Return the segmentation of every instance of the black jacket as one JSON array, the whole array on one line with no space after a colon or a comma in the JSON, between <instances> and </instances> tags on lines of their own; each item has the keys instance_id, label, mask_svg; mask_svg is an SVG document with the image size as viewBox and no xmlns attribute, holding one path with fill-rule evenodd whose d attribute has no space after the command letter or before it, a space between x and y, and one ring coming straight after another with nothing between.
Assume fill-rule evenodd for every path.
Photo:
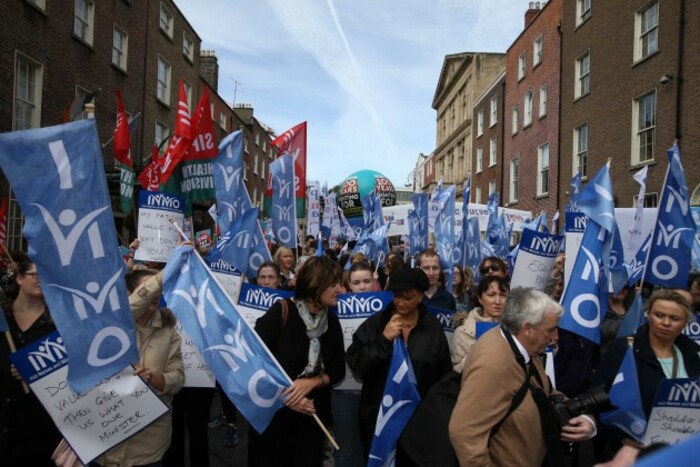
<instances>
[{"instance_id":1,"label":"black jacket","mask_svg":"<svg viewBox=\"0 0 700 467\"><path fill-rule=\"evenodd\" d=\"M366 448L371 439L384 389L393 351L393 342L386 339L383 335L384 328L394 313L393 303L385 310L377 313L366 320L357 330L353 336L353 341L347 352L348 365L356 377L363 381L360 409L360 419L363 442ZM409 335L407 347L415 375L420 396L424 398L431 386L452 369L449 348L442 326L435 317L427 313L423 306L419 304L419 317L416 326Z\"/></svg>"}]
</instances>

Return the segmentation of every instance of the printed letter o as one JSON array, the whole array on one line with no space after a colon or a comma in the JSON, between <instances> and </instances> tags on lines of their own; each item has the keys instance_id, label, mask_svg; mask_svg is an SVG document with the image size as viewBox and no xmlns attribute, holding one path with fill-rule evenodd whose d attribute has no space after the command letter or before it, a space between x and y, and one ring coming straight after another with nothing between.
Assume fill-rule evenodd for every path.
<instances>
[{"instance_id":1,"label":"printed letter o","mask_svg":"<svg viewBox=\"0 0 700 467\"><path fill-rule=\"evenodd\" d=\"M87 359L88 364L95 367L101 367L109 364L115 361L125 354L130 349L130 341L128 336L123 329L114 326L110 326L102 329L96 334L90 346ZM121 345L121 349L113 356L106 358L102 358L98 357L98 352L104 340L109 337L114 337L118 339Z\"/></svg>"}]
</instances>

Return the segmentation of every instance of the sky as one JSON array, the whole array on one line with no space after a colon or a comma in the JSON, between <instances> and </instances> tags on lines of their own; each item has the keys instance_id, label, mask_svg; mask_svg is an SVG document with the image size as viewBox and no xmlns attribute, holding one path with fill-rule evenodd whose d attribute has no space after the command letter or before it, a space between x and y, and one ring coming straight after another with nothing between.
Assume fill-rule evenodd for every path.
<instances>
[{"instance_id":1,"label":"sky","mask_svg":"<svg viewBox=\"0 0 700 467\"><path fill-rule=\"evenodd\" d=\"M219 95L228 102L251 104L256 118L279 134L303 121L308 121L307 179L334 186L358 170L370 169L385 174L397 188L408 182L419 153L430 154L436 147L436 112L431 106L445 55L463 52L505 52L523 29L524 15L529 2L520 0L176 0L176 4L201 38L203 50L215 50L219 66Z\"/></svg>"}]
</instances>

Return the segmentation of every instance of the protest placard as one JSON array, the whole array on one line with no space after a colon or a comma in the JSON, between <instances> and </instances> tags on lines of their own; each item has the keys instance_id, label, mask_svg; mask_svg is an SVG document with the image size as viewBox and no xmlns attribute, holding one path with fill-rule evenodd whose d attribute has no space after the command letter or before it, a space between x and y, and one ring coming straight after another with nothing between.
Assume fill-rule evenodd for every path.
<instances>
[{"instance_id":1,"label":"protest placard","mask_svg":"<svg viewBox=\"0 0 700 467\"><path fill-rule=\"evenodd\" d=\"M134 369L130 366L113 376L106 378L84 394L78 395L72 392L67 383L68 365L63 340L58 333L53 333L26 346L9 357L46 410L66 440L83 464L87 464L106 451L136 434L169 410L161 400L142 379L134 374Z\"/></svg>"},{"instance_id":2,"label":"protest placard","mask_svg":"<svg viewBox=\"0 0 700 467\"><path fill-rule=\"evenodd\" d=\"M565 262L565 283L568 283L574 266L576 257L580 248L588 218L585 214L578 212L567 212L565 219L565 256L569 260Z\"/></svg>"},{"instance_id":3,"label":"protest placard","mask_svg":"<svg viewBox=\"0 0 700 467\"><path fill-rule=\"evenodd\" d=\"M390 292L364 292L360 293L339 294L338 298L338 305L330 309L339 319L343 333L345 349L346 351L352 342L352 336L360 325L369 317L376 313L385 309L392 300L393 296ZM345 379L334 388L341 390L361 390L361 382L356 379L347 364Z\"/></svg>"},{"instance_id":4,"label":"protest placard","mask_svg":"<svg viewBox=\"0 0 700 467\"><path fill-rule=\"evenodd\" d=\"M243 279L241 273L225 261L221 259L213 262L205 259L205 261L224 290L232 299L233 303L237 303L240 293Z\"/></svg>"},{"instance_id":5,"label":"protest placard","mask_svg":"<svg viewBox=\"0 0 700 467\"><path fill-rule=\"evenodd\" d=\"M511 283L511 288L522 287L530 287L543 291L549 279L551 271L561 246L564 236L552 235L528 229L524 229L520 243L520 247L512 276Z\"/></svg>"},{"instance_id":6,"label":"protest placard","mask_svg":"<svg viewBox=\"0 0 700 467\"><path fill-rule=\"evenodd\" d=\"M185 373L184 387L196 387L211 388L215 387L215 378L208 365L203 360L199 352L191 340L184 331L180 323L177 323L176 328L181 337L181 351L184 371Z\"/></svg>"},{"instance_id":7,"label":"protest placard","mask_svg":"<svg viewBox=\"0 0 700 467\"><path fill-rule=\"evenodd\" d=\"M177 229L171 222L172 218L181 227L184 221L183 211L184 207L184 201L182 197L165 193L153 192L142 190L139 195L138 237L141 243L135 253L135 260L158 262L166 263L169 255L178 245L179 234Z\"/></svg>"},{"instance_id":8,"label":"protest placard","mask_svg":"<svg viewBox=\"0 0 700 467\"><path fill-rule=\"evenodd\" d=\"M663 379L659 384L645 434L645 444L660 443L675 444L695 434L700 432L700 385L697 379L689 378L678 378L674 379Z\"/></svg>"},{"instance_id":9,"label":"protest placard","mask_svg":"<svg viewBox=\"0 0 700 467\"><path fill-rule=\"evenodd\" d=\"M689 321L683 330L683 334L687 336L693 340L700 346L700 323L697 321Z\"/></svg>"},{"instance_id":10,"label":"protest placard","mask_svg":"<svg viewBox=\"0 0 700 467\"><path fill-rule=\"evenodd\" d=\"M274 303L283 298L290 298L294 295L293 291L274 289L259 286L244 282L241 285L241 291L238 302L237 308L241 316L253 327L258 318L265 314Z\"/></svg>"}]
</instances>

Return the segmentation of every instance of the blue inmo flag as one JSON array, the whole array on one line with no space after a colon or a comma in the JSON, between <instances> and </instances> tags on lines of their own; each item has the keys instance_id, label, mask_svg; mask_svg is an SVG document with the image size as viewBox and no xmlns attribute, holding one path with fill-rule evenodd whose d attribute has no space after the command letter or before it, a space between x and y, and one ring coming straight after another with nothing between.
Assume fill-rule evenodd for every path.
<instances>
[{"instance_id":1,"label":"blue inmo flag","mask_svg":"<svg viewBox=\"0 0 700 467\"><path fill-rule=\"evenodd\" d=\"M229 230L219 240L208 256L208 260L213 263L219 260L223 260L237 270L244 274L248 267L249 258L253 247L254 239L253 233L255 229L259 229L257 219L260 208L251 208L233 222Z\"/></svg>"},{"instance_id":2,"label":"blue inmo flag","mask_svg":"<svg viewBox=\"0 0 700 467\"><path fill-rule=\"evenodd\" d=\"M417 389L417 383L408 352L402 338L394 339L394 346L392 358L376 423L367 467L376 467L393 465L394 461L397 441L414 412L420 402L420 396Z\"/></svg>"},{"instance_id":3,"label":"blue inmo flag","mask_svg":"<svg viewBox=\"0 0 700 467\"><path fill-rule=\"evenodd\" d=\"M618 428L637 441L641 443L646 430L647 420L642 407L641 398L633 349L632 345L629 345L613 383L609 392L610 401L617 409L602 413L600 417L603 423Z\"/></svg>"},{"instance_id":4,"label":"blue inmo flag","mask_svg":"<svg viewBox=\"0 0 700 467\"><path fill-rule=\"evenodd\" d=\"M280 395L283 389L291 385L291 381L256 333L239 313L231 300L208 269L199 255L190 246L181 246L172 253L166 266L163 281L163 292L165 300L213 373L226 394L253 427L260 433L265 430L277 410L284 406Z\"/></svg>"},{"instance_id":5,"label":"blue inmo flag","mask_svg":"<svg viewBox=\"0 0 700 467\"><path fill-rule=\"evenodd\" d=\"M68 383L75 392L83 393L106 377L111 376L138 360L135 334L124 279L124 263L115 247L118 243L99 141L94 118L57 126L0 134L0 164L12 187L25 217L23 232L29 243L29 255L39 271L43 293L59 332L63 337L69 360Z\"/></svg>"},{"instance_id":6,"label":"blue inmo flag","mask_svg":"<svg viewBox=\"0 0 700 467\"><path fill-rule=\"evenodd\" d=\"M297 244L296 231L296 224L294 178L294 162L291 155L286 154L274 160L270 165L270 173L272 180L272 190L271 211L272 227L274 236L279 245L291 248L296 248Z\"/></svg>"},{"instance_id":7,"label":"blue inmo flag","mask_svg":"<svg viewBox=\"0 0 700 467\"><path fill-rule=\"evenodd\" d=\"M439 257L440 266L445 276L445 288L448 292L452 292L452 280L454 265L453 251L455 243L455 185L450 185L439 193L438 197L439 209L434 226L436 247Z\"/></svg>"}]
</instances>

